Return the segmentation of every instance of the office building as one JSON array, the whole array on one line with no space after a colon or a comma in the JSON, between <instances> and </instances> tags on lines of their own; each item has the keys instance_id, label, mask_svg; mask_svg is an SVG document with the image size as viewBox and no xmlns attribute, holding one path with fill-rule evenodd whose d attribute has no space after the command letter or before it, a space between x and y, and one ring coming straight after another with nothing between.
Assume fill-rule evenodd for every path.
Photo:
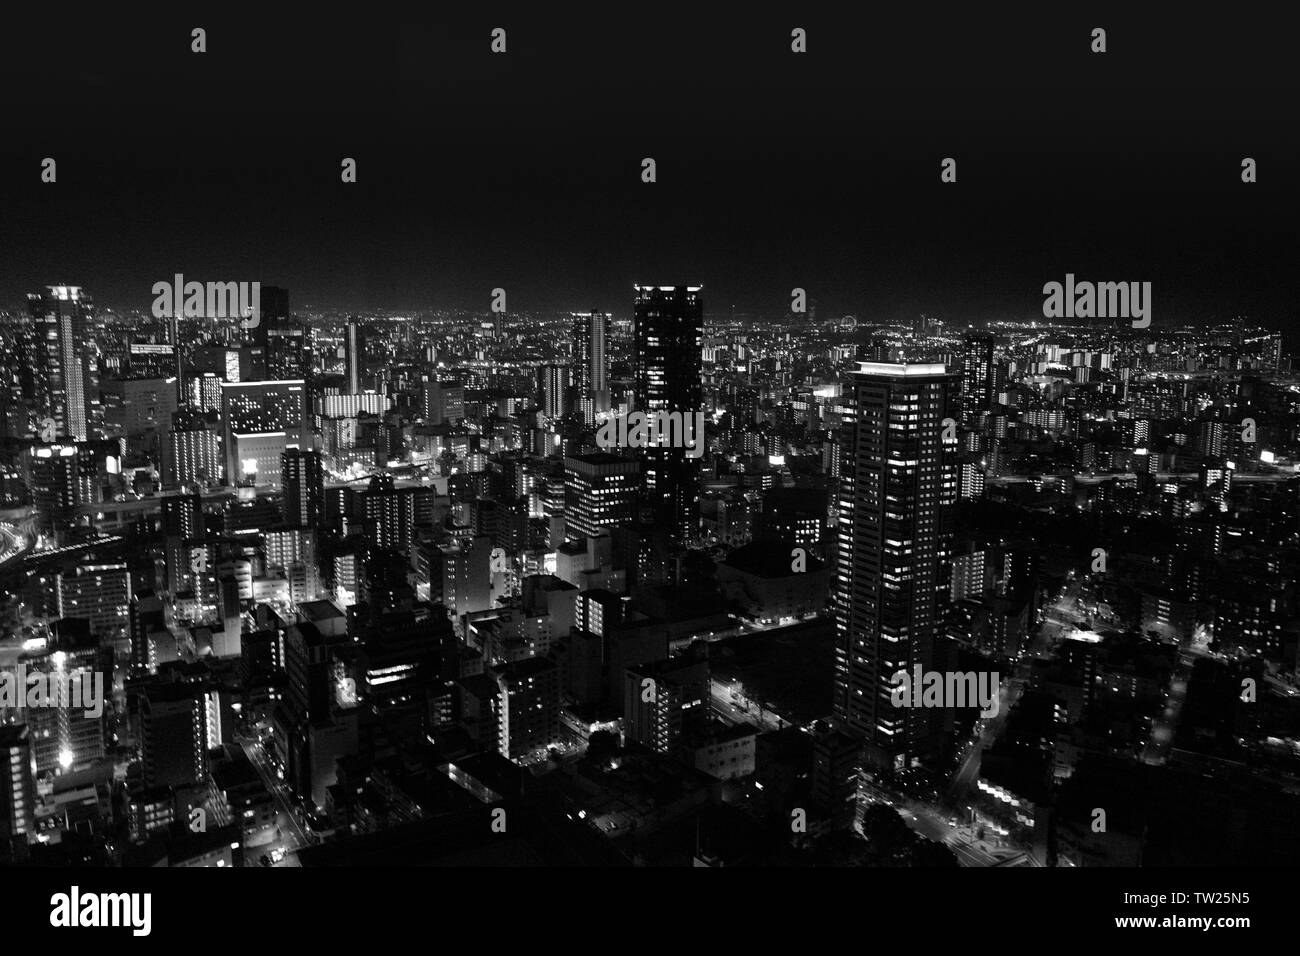
<instances>
[{"instance_id":1,"label":"office building","mask_svg":"<svg viewBox=\"0 0 1300 956\"><path fill-rule=\"evenodd\" d=\"M324 472L320 452L298 448L285 449L281 459L281 485L283 496L282 504L285 523L293 527L314 527L324 517Z\"/></svg>"},{"instance_id":2,"label":"office building","mask_svg":"<svg viewBox=\"0 0 1300 956\"><path fill-rule=\"evenodd\" d=\"M28 483L33 505L36 510L36 525L41 532L60 538L73 530L77 523L78 489L78 448L72 444L36 445L28 457L30 478Z\"/></svg>"},{"instance_id":3,"label":"office building","mask_svg":"<svg viewBox=\"0 0 1300 956\"><path fill-rule=\"evenodd\" d=\"M635 290L633 361L635 410L650 414L667 413L693 416L702 409L701 373L703 329L703 307L700 286L637 286ZM680 540L694 536L700 527L700 459L688 457L685 447L647 447L640 452L645 461L644 484L647 505L655 523Z\"/></svg>"},{"instance_id":4,"label":"office building","mask_svg":"<svg viewBox=\"0 0 1300 956\"><path fill-rule=\"evenodd\" d=\"M140 724L145 786L195 787L206 784L208 772L209 707L202 685L156 678L149 681L140 691Z\"/></svg>"},{"instance_id":5,"label":"office building","mask_svg":"<svg viewBox=\"0 0 1300 956\"><path fill-rule=\"evenodd\" d=\"M594 311L585 313L574 313L573 336L574 377L580 402L586 401L590 403L593 414L607 412L610 407L610 396L608 380L608 346L610 317L607 313Z\"/></svg>"},{"instance_id":6,"label":"office building","mask_svg":"<svg viewBox=\"0 0 1300 956\"><path fill-rule=\"evenodd\" d=\"M227 484L235 484L254 476L258 482L278 485L280 480L280 455L289 447L300 447L307 432L306 390L304 380L270 380L233 383L227 382L222 384L222 420Z\"/></svg>"},{"instance_id":7,"label":"office building","mask_svg":"<svg viewBox=\"0 0 1300 956\"><path fill-rule=\"evenodd\" d=\"M961 380L960 408L963 424L969 425L975 422L979 411L990 408L994 404L996 381L996 366L994 360L995 337L981 333L973 333L965 336Z\"/></svg>"},{"instance_id":8,"label":"office building","mask_svg":"<svg viewBox=\"0 0 1300 956\"><path fill-rule=\"evenodd\" d=\"M623 458L607 453L569 456L565 461L565 538L570 542L599 534L601 529L630 527L636 524L640 491L640 461L630 458Z\"/></svg>"},{"instance_id":9,"label":"office building","mask_svg":"<svg viewBox=\"0 0 1300 956\"><path fill-rule=\"evenodd\" d=\"M18 370L22 393L36 424L36 433L47 441L58 437L82 442L89 437L88 428L93 340L93 303L79 286L48 286L45 293L28 293L28 312L32 324L27 333L23 358Z\"/></svg>"},{"instance_id":10,"label":"office building","mask_svg":"<svg viewBox=\"0 0 1300 956\"><path fill-rule=\"evenodd\" d=\"M836 620L834 715L841 730L864 739L877 758L897 770L936 751L941 724L934 710L892 706L893 675L918 665L933 670L935 640L940 622L940 591L945 585L943 567L949 548L949 503L954 491L943 451L942 421L948 414L950 380L943 365L863 363L850 379L841 438L842 457L838 498L838 562L833 602Z\"/></svg>"},{"instance_id":11,"label":"office building","mask_svg":"<svg viewBox=\"0 0 1300 956\"><path fill-rule=\"evenodd\" d=\"M310 350L307 329L290 315L288 289L264 285L260 288L260 323L253 331L253 340L262 346L265 366L264 377L274 380L300 379L308 376Z\"/></svg>"}]
</instances>

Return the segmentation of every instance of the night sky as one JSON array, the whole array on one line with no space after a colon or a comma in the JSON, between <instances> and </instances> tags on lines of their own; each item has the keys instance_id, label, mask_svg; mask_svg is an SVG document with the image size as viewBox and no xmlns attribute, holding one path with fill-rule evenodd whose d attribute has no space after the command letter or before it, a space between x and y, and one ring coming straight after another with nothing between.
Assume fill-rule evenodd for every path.
<instances>
[{"instance_id":1,"label":"night sky","mask_svg":"<svg viewBox=\"0 0 1300 956\"><path fill-rule=\"evenodd\" d=\"M143 22L64 15L12 25L0 41L0 307L18 308L24 292L49 282L81 283L105 306L148 308L153 283L179 272L196 280L257 280L290 288L295 308L487 308L491 288L505 286L512 310L602 308L628 315L633 282L703 282L709 313L782 314L793 286L806 287L821 316L851 313L872 321L909 320L920 311L958 322L1041 316L1042 284L1073 271L1080 279L1153 281L1155 322L1224 320L1238 314L1284 329L1300 328L1297 300L1295 73L1289 32L1249 16L1169 22L1098 4L1071 12L979 8L943 20L930 7L910 15L812 10L702 14L698 6L611 5L590 16L500 12L385 28L313 11L311 21L176 14ZM1107 27L1109 53L1089 53L1091 27ZM338 181L343 156L358 159L358 184ZM808 29L809 53L790 53L790 29ZM958 183L939 183L940 159L958 159ZM207 27L208 53L190 53L191 27ZM1240 183L1241 157L1258 160L1259 183ZM507 28L508 53L491 55L489 31ZM40 159L58 159L58 183L40 183ZM658 183L640 182L642 157L657 159Z\"/></svg>"}]
</instances>

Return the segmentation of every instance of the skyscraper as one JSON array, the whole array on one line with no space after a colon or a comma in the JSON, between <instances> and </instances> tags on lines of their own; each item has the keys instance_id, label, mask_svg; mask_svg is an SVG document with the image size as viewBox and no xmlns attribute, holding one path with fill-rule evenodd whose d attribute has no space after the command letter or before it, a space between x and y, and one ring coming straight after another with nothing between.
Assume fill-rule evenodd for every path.
<instances>
[{"instance_id":1,"label":"skyscraper","mask_svg":"<svg viewBox=\"0 0 1300 956\"><path fill-rule=\"evenodd\" d=\"M288 289L263 285L260 291L260 323L254 330L254 339L262 345L265 364L265 377L271 379L289 379L304 378L308 372L306 328L290 316Z\"/></svg>"},{"instance_id":2,"label":"skyscraper","mask_svg":"<svg viewBox=\"0 0 1300 956\"><path fill-rule=\"evenodd\" d=\"M285 523L293 527L313 527L324 515L324 482L322 462L320 452L290 447L281 455L281 481L283 492L283 512Z\"/></svg>"},{"instance_id":3,"label":"skyscraper","mask_svg":"<svg viewBox=\"0 0 1300 956\"><path fill-rule=\"evenodd\" d=\"M954 494L941 440L951 381L942 364L908 365L862 362L849 383L841 441L837 574L834 595L836 634L834 713L839 728L867 742L875 760L900 769L914 758L931 755L937 747L943 712L892 706L893 675L918 665L933 670L935 639L939 629L943 563L950 547L949 506Z\"/></svg>"},{"instance_id":4,"label":"skyscraper","mask_svg":"<svg viewBox=\"0 0 1300 956\"><path fill-rule=\"evenodd\" d=\"M569 366L548 364L540 367L538 372L539 388L542 399L542 411L547 417L555 419L562 418L567 412L567 394L570 381Z\"/></svg>"},{"instance_id":5,"label":"skyscraper","mask_svg":"<svg viewBox=\"0 0 1300 956\"><path fill-rule=\"evenodd\" d=\"M575 381L580 401L590 400L592 413L608 411L610 403L608 387L608 359L609 313L593 312L575 314L573 331L574 343Z\"/></svg>"},{"instance_id":6,"label":"skyscraper","mask_svg":"<svg viewBox=\"0 0 1300 956\"><path fill-rule=\"evenodd\" d=\"M365 344L363 331L355 319L349 319L345 329L344 347L345 371L349 394L359 394L362 390L362 368L364 361L364 350Z\"/></svg>"},{"instance_id":7,"label":"skyscraper","mask_svg":"<svg viewBox=\"0 0 1300 956\"><path fill-rule=\"evenodd\" d=\"M990 407L993 403L996 385L996 367L994 363L995 338L991 335L980 333L972 333L965 336L962 371L960 407L963 425L973 423L979 411Z\"/></svg>"},{"instance_id":8,"label":"skyscraper","mask_svg":"<svg viewBox=\"0 0 1300 956\"><path fill-rule=\"evenodd\" d=\"M693 415L702 409L702 385L703 309L699 286L637 286L634 315L634 409L649 414L664 412ZM699 526L699 459L690 458L683 447L648 447L643 450L646 466L644 476L647 502L656 522L677 537L690 537Z\"/></svg>"},{"instance_id":9,"label":"skyscraper","mask_svg":"<svg viewBox=\"0 0 1300 956\"><path fill-rule=\"evenodd\" d=\"M29 314L32 322L19 372L23 395L36 420L37 434L47 441L59 436L80 441L88 438L87 413L89 374L87 366L88 350L92 344L92 300L77 286L49 286L45 293L28 293ZM47 434L46 420L53 421L53 434Z\"/></svg>"}]
</instances>

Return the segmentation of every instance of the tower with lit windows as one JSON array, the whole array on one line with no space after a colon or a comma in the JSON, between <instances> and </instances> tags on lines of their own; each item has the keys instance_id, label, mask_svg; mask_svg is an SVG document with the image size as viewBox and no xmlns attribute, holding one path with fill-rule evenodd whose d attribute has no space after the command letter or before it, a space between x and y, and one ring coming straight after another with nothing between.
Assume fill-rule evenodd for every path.
<instances>
[{"instance_id":1,"label":"tower with lit windows","mask_svg":"<svg viewBox=\"0 0 1300 956\"><path fill-rule=\"evenodd\" d=\"M892 678L899 670L934 669L945 565L950 549L949 513L955 494L954 479L943 444L943 419L948 416L952 380L943 365L862 362L848 383L841 440L836 583L834 593L836 632L834 715L840 729L866 742L877 759L899 769L936 751L943 718L933 710L894 707L891 700Z\"/></svg>"}]
</instances>

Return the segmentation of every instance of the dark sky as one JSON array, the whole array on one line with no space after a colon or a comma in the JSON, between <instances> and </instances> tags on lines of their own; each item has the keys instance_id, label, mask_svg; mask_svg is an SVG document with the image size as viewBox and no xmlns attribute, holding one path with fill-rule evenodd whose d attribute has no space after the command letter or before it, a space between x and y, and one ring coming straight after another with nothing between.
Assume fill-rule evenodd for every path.
<instances>
[{"instance_id":1,"label":"dark sky","mask_svg":"<svg viewBox=\"0 0 1300 956\"><path fill-rule=\"evenodd\" d=\"M295 306L410 309L436 306L486 308L492 287L506 287L512 309L607 308L626 315L634 282L704 282L708 311L781 312L794 285L806 287L821 312L889 321L924 311L958 321L1039 315L1042 284L1071 272L1083 279L1153 281L1155 321L1225 319L1239 312L1286 329L1297 318L1295 72L1289 31L1257 9L1208 17L1174 8L1139 17L1121 7L984 9L948 15L928 6L912 16L792 5L779 16L733 4L712 16L696 5L604 4L598 13L512 13L502 7L453 21L361 23L365 11L240 21L179 13L140 22L66 15L10 25L0 43L0 305L14 308L28 289L52 281L84 284L104 305L148 307L152 283L178 272L197 280L256 280L290 287ZM789 53L791 27L808 29L809 53ZM339 183L341 157L358 159L358 184ZM1089 53L1091 27L1107 27L1109 52ZM508 29L508 54L488 52L492 27ZM191 27L208 28L208 53L189 52ZM58 159L58 183L39 183L41 157ZM1259 161L1259 183L1240 183L1241 157ZM940 159L958 159L958 183L939 183ZM659 182L640 182L642 157L656 158Z\"/></svg>"}]
</instances>

